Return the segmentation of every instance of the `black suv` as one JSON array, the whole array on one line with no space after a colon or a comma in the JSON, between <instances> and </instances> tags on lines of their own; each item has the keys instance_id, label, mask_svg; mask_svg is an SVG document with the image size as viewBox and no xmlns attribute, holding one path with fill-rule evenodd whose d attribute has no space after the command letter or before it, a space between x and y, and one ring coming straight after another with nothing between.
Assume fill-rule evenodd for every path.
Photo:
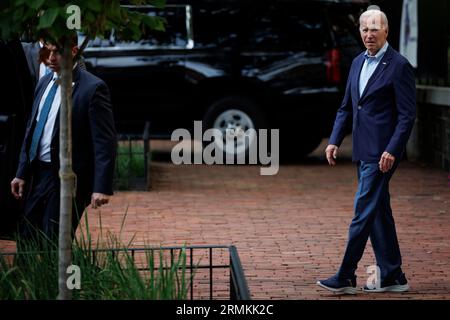
<instances>
[{"instance_id":1,"label":"black suv","mask_svg":"<svg viewBox=\"0 0 450 320\"><path fill-rule=\"evenodd\" d=\"M163 10L148 6L128 8L165 18L168 24L165 32L151 34L136 42L118 42L113 33L105 39L92 41L84 53L87 69L106 81L110 88L119 132L141 131L145 121L151 121L151 133L153 137L168 138L176 127L192 129L194 120L203 120L203 129L214 127L224 130L228 128L279 128L282 145L286 142L291 143L289 149L297 154L308 154L330 133L336 111L340 104L349 67L353 58L363 49L358 34L357 23L359 15L367 6L366 1L267 1L199 0L169 1Z\"/></svg>"}]
</instances>

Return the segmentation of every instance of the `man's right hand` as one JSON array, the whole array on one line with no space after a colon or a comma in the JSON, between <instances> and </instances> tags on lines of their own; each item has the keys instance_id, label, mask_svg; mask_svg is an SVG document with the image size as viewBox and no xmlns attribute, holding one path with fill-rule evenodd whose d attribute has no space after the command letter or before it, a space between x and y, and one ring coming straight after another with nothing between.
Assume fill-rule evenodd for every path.
<instances>
[{"instance_id":1,"label":"man's right hand","mask_svg":"<svg viewBox=\"0 0 450 320\"><path fill-rule=\"evenodd\" d=\"M339 147L335 145L329 144L331 145L328 145L325 151L327 160L328 160L329 165L335 166L336 165L336 161L335 160L337 157L338 149Z\"/></svg>"},{"instance_id":2,"label":"man's right hand","mask_svg":"<svg viewBox=\"0 0 450 320\"><path fill-rule=\"evenodd\" d=\"M24 194L25 180L18 178L14 178L11 182L11 191L13 195L17 200L21 200L22 199Z\"/></svg>"}]
</instances>

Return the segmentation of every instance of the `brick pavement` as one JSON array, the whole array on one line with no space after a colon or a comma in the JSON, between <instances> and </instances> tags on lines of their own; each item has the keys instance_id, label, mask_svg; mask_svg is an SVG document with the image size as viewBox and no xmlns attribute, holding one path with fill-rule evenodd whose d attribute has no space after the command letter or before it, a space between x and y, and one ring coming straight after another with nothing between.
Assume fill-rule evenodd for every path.
<instances>
[{"instance_id":1,"label":"brick pavement","mask_svg":"<svg viewBox=\"0 0 450 320\"><path fill-rule=\"evenodd\" d=\"M152 174L152 192L117 192L110 205L88 213L93 234L98 233L98 215L102 216L103 232L110 230L118 234L125 211L127 215L121 236L124 241L134 238L133 244L168 245L233 244L237 247L253 299L450 299L450 192L447 172L404 161L398 169L391 183L391 200L403 257L403 267L410 281L411 291L401 294L360 294L351 297L329 294L316 286L315 282L334 273L341 260L352 215L353 199L357 184L355 166L348 158L350 148L348 142L343 149L344 157L336 168L326 166L322 155L323 145L308 159L301 163L283 165L276 176L260 176L258 166L222 166L188 165L176 166L166 162L153 162L151 166ZM369 243L357 273L359 285L363 285L367 277L364 268L376 262ZM11 243L0 242L0 249L11 248ZM168 145L161 144L164 150Z\"/></svg>"}]
</instances>

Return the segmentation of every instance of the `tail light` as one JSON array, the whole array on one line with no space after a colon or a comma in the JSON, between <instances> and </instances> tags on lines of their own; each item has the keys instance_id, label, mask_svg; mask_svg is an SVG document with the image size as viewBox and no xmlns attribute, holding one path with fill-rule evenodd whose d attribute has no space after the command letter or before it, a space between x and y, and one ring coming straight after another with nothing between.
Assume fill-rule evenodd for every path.
<instances>
[{"instance_id":1,"label":"tail light","mask_svg":"<svg viewBox=\"0 0 450 320\"><path fill-rule=\"evenodd\" d=\"M327 81L334 84L339 84L341 81L340 60L340 53L339 49L335 48L330 50L327 53L327 60L328 60L326 65Z\"/></svg>"}]
</instances>

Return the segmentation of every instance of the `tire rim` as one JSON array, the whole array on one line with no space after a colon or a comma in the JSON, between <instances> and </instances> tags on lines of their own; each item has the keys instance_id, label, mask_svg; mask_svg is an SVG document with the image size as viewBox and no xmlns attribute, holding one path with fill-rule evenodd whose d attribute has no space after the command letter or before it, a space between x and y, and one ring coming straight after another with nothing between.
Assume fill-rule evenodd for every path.
<instances>
[{"instance_id":1,"label":"tire rim","mask_svg":"<svg viewBox=\"0 0 450 320\"><path fill-rule=\"evenodd\" d=\"M228 154L232 154L241 155L245 153L249 146L255 141L255 135L248 135L246 140L246 132L250 129L256 130L252 119L244 111L237 109L228 109L218 115L213 125L213 128L220 130L222 134L223 141L223 145L217 144L219 150Z\"/></svg>"}]
</instances>

